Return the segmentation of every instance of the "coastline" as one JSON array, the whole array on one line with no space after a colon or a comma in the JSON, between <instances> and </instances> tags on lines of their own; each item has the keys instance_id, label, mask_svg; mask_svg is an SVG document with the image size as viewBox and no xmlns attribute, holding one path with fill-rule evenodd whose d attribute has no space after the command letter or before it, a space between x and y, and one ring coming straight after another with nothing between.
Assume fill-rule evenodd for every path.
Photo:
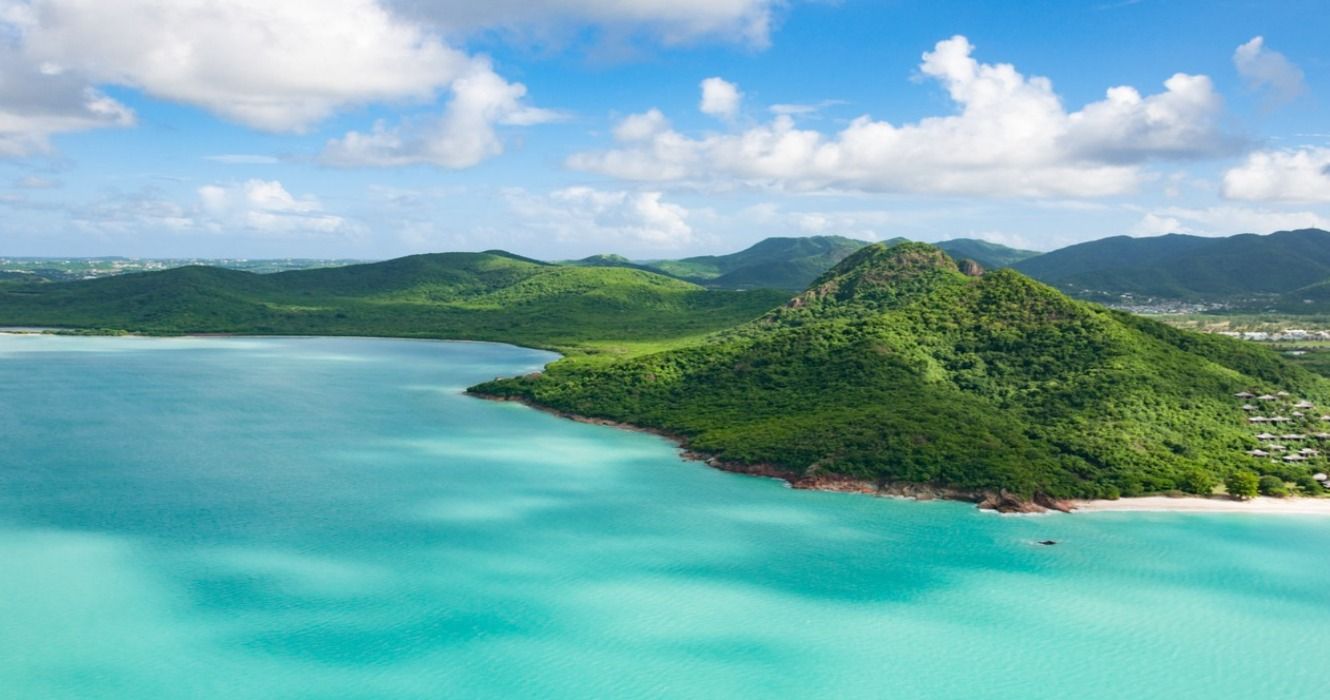
<instances>
[{"instance_id":1,"label":"coastline","mask_svg":"<svg viewBox=\"0 0 1330 700\"><path fill-rule=\"evenodd\" d=\"M607 419L581 416L538 404L522 397L503 397L468 391L467 395L486 400L519 403L530 408L569 420L659 436L674 442L684 460L701 462L718 470L749 476L780 479L793 489L856 494L921 501L948 500L974 504L979 509L1010 515L1052 513L1139 512L1160 512L1205 514L1228 513L1330 516L1330 498L1291 497L1287 498L1260 497L1244 501L1215 497L1158 495L1106 500L1036 498L1033 502L1002 491L974 491L910 483L881 483L833 474L807 475L770 464L744 464L728 462L690 448L686 437L666 431L629 424Z\"/></svg>"}]
</instances>

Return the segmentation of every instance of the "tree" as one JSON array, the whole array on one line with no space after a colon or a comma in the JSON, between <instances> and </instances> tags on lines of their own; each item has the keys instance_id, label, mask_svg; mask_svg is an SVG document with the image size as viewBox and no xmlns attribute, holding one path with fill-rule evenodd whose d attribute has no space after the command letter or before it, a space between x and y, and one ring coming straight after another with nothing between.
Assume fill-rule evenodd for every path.
<instances>
[{"instance_id":1,"label":"tree","mask_svg":"<svg viewBox=\"0 0 1330 700\"><path fill-rule=\"evenodd\" d=\"M1219 482L1218 478L1209 471L1199 468L1195 468L1185 472L1179 482L1179 487L1185 492L1198 495L1210 495Z\"/></svg>"},{"instance_id":2,"label":"tree","mask_svg":"<svg viewBox=\"0 0 1330 700\"><path fill-rule=\"evenodd\" d=\"M1263 475L1258 482L1258 488L1260 493L1267 496L1278 497L1282 498L1289 495L1288 489L1284 481L1280 477L1269 475Z\"/></svg>"},{"instance_id":3,"label":"tree","mask_svg":"<svg viewBox=\"0 0 1330 700\"><path fill-rule=\"evenodd\" d=\"M1240 500L1246 500L1256 496L1259 492L1260 480L1257 475L1249 471L1240 470L1231 473L1225 480L1225 486L1230 496Z\"/></svg>"}]
</instances>

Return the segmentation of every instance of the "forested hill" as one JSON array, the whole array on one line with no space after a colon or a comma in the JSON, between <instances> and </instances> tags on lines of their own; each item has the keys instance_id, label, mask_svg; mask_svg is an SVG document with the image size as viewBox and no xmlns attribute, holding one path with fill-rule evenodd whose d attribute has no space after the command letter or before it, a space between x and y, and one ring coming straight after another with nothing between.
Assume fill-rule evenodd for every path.
<instances>
[{"instance_id":1,"label":"forested hill","mask_svg":"<svg viewBox=\"0 0 1330 700\"><path fill-rule=\"evenodd\" d=\"M1148 238L1114 237L1071 246L1016 263L1013 268L1072 294L1109 297L1125 294L1175 299L1224 300L1255 295L1278 295L1330 280L1330 232L1315 228L1262 235L1245 234L1224 238L1212 238L1175 234Z\"/></svg>"},{"instance_id":2,"label":"forested hill","mask_svg":"<svg viewBox=\"0 0 1330 700\"><path fill-rule=\"evenodd\" d=\"M954 259L960 261L968 259L976 262L987 269L997 269L1014 265L1020 262L1040 255L1039 252L1014 248L996 243L973 239L960 238L940 242L935 245L945 251Z\"/></svg>"},{"instance_id":3,"label":"forested hill","mask_svg":"<svg viewBox=\"0 0 1330 700\"><path fill-rule=\"evenodd\" d=\"M642 264L667 274L715 288L732 289L776 288L794 291L802 289L845 257L870 243L840 236L768 237L745 250L725 255L692 257L676 260L660 260ZM1038 254L984 241L961 238L935 244L958 260L971 259L988 269L1004 267ZM627 261L616 256L594 256L577 264L605 264L612 259ZM888 245L905 242L904 237L884 241Z\"/></svg>"},{"instance_id":4,"label":"forested hill","mask_svg":"<svg viewBox=\"0 0 1330 700\"><path fill-rule=\"evenodd\" d=\"M652 261L647 264L665 273L702 284L722 288L768 288L799 289L851 253L868 243L839 236L813 236L789 238L767 238L744 250L726 255L702 256L673 260Z\"/></svg>"},{"instance_id":5,"label":"forested hill","mask_svg":"<svg viewBox=\"0 0 1330 700\"><path fill-rule=\"evenodd\" d=\"M1328 382L1254 345L1179 331L1154 322L1071 299L1010 269L969 277L937 247L908 243L894 246L873 245L855 252L786 304L755 321L687 347L609 363L563 360L536 377L497 380L474 388L477 393L529 401L561 411L657 429L681 436L690 447L737 468L773 469L803 483L848 477L884 485L921 484L979 493L1006 490L1026 498L1109 497L1175 490L1206 492L1223 476L1239 468L1280 472L1280 477L1305 479L1307 467L1255 460L1243 453L1255 444L1235 392L1282 390L1318 403L1330 401Z\"/></svg>"},{"instance_id":6,"label":"forested hill","mask_svg":"<svg viewBox=\"0 0 1330 700\"><path fill-rule=\"evenodd\" d=\"M585 344L650 343L703 334L753 319L784 300L786 295L773 292L719 292L647 271L616 267L579 267L548 264L499 251L418 255L377 263L266 274L196 266L75 282L0 286L0 325L39 326L160 333L213 332L366 335L492 340L568 350Z\"/></svg>"}]
</instances>

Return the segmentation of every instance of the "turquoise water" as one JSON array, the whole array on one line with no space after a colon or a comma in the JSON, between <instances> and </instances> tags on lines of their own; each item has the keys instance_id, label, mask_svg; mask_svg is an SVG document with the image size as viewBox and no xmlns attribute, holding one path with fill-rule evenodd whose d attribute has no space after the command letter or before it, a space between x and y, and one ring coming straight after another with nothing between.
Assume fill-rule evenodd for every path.
<instances>
[{"instance_id":1,"label":"turquoise water","mask_svg":"<svg viewBox=\"0 0 1330 700\"><path fill-rule=\"evenodd\" d=\"M671 444L651 436L565 421L520 406L468 399L459 390L477 380L532 370L549 354L496 345L352 339L163 339L0 336L0 698L1124 698L1325 698L1330 637L1330 518L1137 514L999 517L956 503L920 503L792 491L774 481L730 475L679 459Z\"/></svg>"}]
</instances>

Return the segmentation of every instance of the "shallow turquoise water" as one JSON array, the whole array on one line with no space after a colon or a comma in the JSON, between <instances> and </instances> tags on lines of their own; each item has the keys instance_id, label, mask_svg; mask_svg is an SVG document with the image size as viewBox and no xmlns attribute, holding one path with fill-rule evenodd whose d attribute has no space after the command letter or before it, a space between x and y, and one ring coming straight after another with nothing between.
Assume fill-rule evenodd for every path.
<instances>
[{"instance_id":1,"label":"shallow turquoise water","mask_svg":"<svg viewBox=\"0 0 1330 700\"><path fill-rule=\"evenodd\" d=\"M656 437L564 421L520 406L468 399L459 389L480 379L532 370L550 358L544 353L494 345L351 339L94 339L0 336L0 698L639 698L814 697L837 698L1304 698L1325 697L1330 630L1330 518L1115 514L1006 518L954 503L917 503L787 490L777 482L725 474L679 459L674 447Z\"/></svg>"}]
</instances>

